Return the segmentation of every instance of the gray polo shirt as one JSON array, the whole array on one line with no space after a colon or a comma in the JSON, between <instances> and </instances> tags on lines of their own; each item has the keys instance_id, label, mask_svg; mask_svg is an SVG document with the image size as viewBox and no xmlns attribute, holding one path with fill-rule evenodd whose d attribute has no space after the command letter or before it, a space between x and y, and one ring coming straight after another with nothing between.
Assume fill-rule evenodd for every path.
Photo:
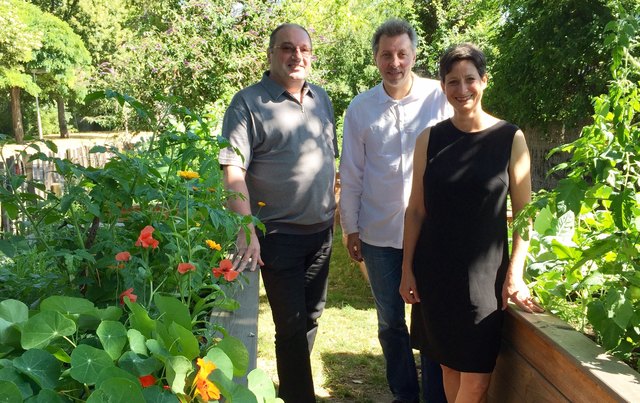
<instances>
[{"instance_id":1,"label":"gray polo shirt","mask_svg":"<svg viewBox=\"0 0 640 403\"><path fill-rule=\"evenodd\" d=\"M337 147L333 109L329 97L322 88L306 82L302 104L293 97L281 86L269 78L266 71L260 82L239 91L233 98L224 116L222 134L240 152L239 156L231 147L220 151L219 164L237 166L246 170L246 181L249 192L252 214L257 216L267 227L267 233L310 234L322 231L332 225L335 206L334 188ZM260 209L257 202L262 202L266 205Z\"/></svg>"}]
</instances>

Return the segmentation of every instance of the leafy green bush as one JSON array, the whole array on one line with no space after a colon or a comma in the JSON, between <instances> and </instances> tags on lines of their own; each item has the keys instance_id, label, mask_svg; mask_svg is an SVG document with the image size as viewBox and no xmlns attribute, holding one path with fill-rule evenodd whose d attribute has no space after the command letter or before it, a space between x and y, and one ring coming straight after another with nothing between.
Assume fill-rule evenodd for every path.
<instances>
[{"instance_id":1,"label":"leafy green bush","mask_svg":"<svg viewBox=\"0 0 640 403\"><path fill-rule=\"evenodd\" d=\"M608 93L595 98L593 124L583 128L581 135L575 142L557 148L554 152L567 152L572 155L568 161L557 166L555 170L566 174L553 191L538 193L526 213L518 217L518 225L522 226L528 218L536 215L531 251L533 263L528 271L534 280L534 291L547 307L585 330L589 328L594 331L597 339L605 348L626 359L636 361L640 345L640 89L640 61L634 54L638 45L637 33L639 29L638 11L627 13L619 7L620 18L607 25L606 45L612 48L613 77Z\"/></svg>"}]
</instances>

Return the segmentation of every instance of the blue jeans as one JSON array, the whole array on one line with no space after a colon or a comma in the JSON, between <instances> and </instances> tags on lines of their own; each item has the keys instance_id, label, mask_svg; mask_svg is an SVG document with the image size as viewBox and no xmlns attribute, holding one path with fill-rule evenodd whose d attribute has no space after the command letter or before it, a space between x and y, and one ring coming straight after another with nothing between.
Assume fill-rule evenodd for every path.
<instances>
[{"instance_id":1,"label":"blue jeans","mask_svg":"<svg viewBox=\"0 0 640 403\"><path fill-rule=\"evenodd\" d=\"M275 328L275 346L278 376L280 381L278 395L287 403L316 403L311 369L310 356L317 332L318 320L324 309L326 302L329 266L333 236L332 227L319 233L310 235L270 234L260 238L261 256L265 264L261 269L264 286L271 307Z\"/></svg>"},{"instance_id":2,"label":"blue jeans","mask_svg":"<svg viewBox=\"0 0 640 403\"><path fill-rule=\"evenodd\" d=\"M417 401L419 397L419 388L415 363L408 330L405 319L405 304L399 293L399 287L401 278L402 250L389 247L378 247L362 242L362 255L364 259L377 311L378 323L378 336L386 362L386 375L390 390L395 399L410 402Z\"/></svg>"}]
</instances>

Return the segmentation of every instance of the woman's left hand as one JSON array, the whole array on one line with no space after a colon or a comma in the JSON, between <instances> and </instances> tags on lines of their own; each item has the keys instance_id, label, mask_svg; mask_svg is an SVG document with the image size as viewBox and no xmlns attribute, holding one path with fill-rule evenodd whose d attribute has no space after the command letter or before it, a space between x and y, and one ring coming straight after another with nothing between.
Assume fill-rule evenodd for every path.
<instances>
[{"instance_id":1,"label":"woman's left hand","mask_svg":"<svg viewBox=\"0 0 640 403\"><path fill-rule=\"evenodd\" d=\"M525 312L532 313L540 313L545 311L535 300L531 295L529 290L523 279L519 278L511 278L508 276L503 286L502 295L502 302L503 300L502 308L503 310L507 308L509 299Z\"/></svg>"}]
</instances>

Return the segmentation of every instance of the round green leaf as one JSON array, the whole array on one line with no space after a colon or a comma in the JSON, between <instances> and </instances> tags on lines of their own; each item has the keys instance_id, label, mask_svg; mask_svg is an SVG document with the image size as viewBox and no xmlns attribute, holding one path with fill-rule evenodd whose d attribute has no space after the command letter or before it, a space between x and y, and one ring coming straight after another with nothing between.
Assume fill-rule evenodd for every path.
<instances>
[{"instance_id":1,"label":"round green leaf","mask_svg":"<svg viewBox=\"0 0 640 403\"><path fill-rule=\"evenodd\" d=\"M43 389L47 388L54 389L58 384L58 380L61 373L61 363L51 354L43 350L37 349L32 349L27 351L20 357L13 360L13 364L16 369L37 383Z\"/></svg>"},{"instance_id":2,"label":"round green leaf","mask_svg":"<svg viewBox=\"0 0 640 403\"><path fill-rule=\"evenodd\" d=\"M102 350L86 345L80 345L71 353L71 368L70 373L72 378L80 382L91 385L97 382L99 373L104 369L115 365L108 353Z\"/></svg>"},{"instance_id":3,"label":"round green leaf","mask_svg":"<svg viewBox=\"0 0 640 403\"><path fill-rule=\"evenodd\" d=\"M140 384L124 378L114 378L104 381L99 389L98 389L87 399L86 403L145 403Z\"/></svg>"},{"instance_id":4,"label":"round green leaf","mask_svg":"<svg viewBox=\"0 0 640 403\"><path fill-rule=\"evenodd\" d=\"M234 368L234 376L243 376L247 372L249 365L249 354L247 349L240 339L227 335L217 344L217 347L224 351L231 360Z\"/></svg>"},{"instance_id":5,"label":"round green leaf","mask_svg":"<svg viewBox=\"0 0 640 403\"><path fill-rule=\"evenodd\" d=\"M274 385L272 380L263 370L256 368L250 372L247 376L247 383L248 387L256 396L259 402L268 401L272 400L276 398L276 394Z\"/></svg>"},{"instance_id":6,"label":"round green leaf","mask_svg":"<svg viewBox=\"0 0 640 403\"><path fill-rule=\"evenodd\" d=\"M214 363L217 369L221 370L227 378L232 379L234 375L234 369L233 364L231 360L225 352L217 347L214 347L209 351L205 357L205 359L210 361Z\"/></svg>"},{"instance_id":7,"label":"round green leaf","mask_svg":"<svg viewBox=\"0 0 640 403\"><path fill-rule=\"evenodd\" d=\"M181 326L176 322L172 322L168 330L173 342L170 346L170 352L174 355L182 355L192 360L200 355L199 345L197 340L191 331Z\"/></svg>"},{"instance_id":8,"label":"round green leaf","mask_svg":"<svg viewBox=\"0 0 640 403\"><path fill-rule=\"evenodd\" d=\"M122 351L127 342L127 331L125 327L122 323L114 321L103 321L98 327L96 332L105 351L110 355L113 360L117 360L122 353Z\"/></svg>"},{"instance_id":9,"label":"round green leaf","mask_svg":"<svg viewBox=\"0 0 640 403\"><path fill-rule=\"evenodd\" d=\"M134 352L138 354L144 355L148 355L148 350L146 344L145 345L146 339L142 333L135 329L128 329L127 333L129 344L130 349Z\"/></svg>"},{"instance_id":10,"label":"round green leaf","mask_svg":"<svg viewBox=\"0 0 640 403\"><path fill-rule=\"evenodd\" d=\"M17 386L10 382L0 380L0 403L22 403L23 399L20 391Z\"/></svg>"},{"instance_id":11,"label":"round green leaf","mask_svg":"<svg viewBox=\"0 0 640 403\"><path fill-rule=\"evenodd\" d=\"M193 367L191 361L182 356L172 356L167 359L166 365L167 375L167 380L171 388L174 393L185 393L186 377L193 371Z\"/></svg>"},{"instance_id":12,"label":"round green leaf","mask_svg":"<svg viewBox=\"0 0 640 403\"><path fill-rule=\"evenodd\" d=\"M105 307L107 308L97 310L97 315L99 319L104 320L108 320L117 321L123 316L123 311L120 307L112 306Z\"/></svg>"},{"instance_id":13,"label":"round green leaf","mask_svg":"<svg viewBox=\"0 0 640 403\"><path fill-rule=\"evenodd\" d=\"M98 375L96 383L96 388L100 388L102 384L106 381L110 379L117 378L124 378L129 380L135 383L139 382L138 378L132 373L120 368L115 366L104 368Z\"/></svg>"},{"instance_id":14,"label":"round green leaf","mask_svg":"<svg viewBox=\"0 0 640 403\"><path fill-rule=\"evenodd\" d=\"M153 357L146 358L142 358L132 351L126 351L120 358L118 362L119 367L135 375L140 376L146 375L156 371L162 367L162 363Z\"/></svg>"},{"instance_id":15,"label":"round green leaf","mask_svg":"<svg viewBox=\"0 0 640 403\"><path fill-rule=\"evenodd\" d=\"M29 316L29 310L26 304L18 300L8 299L0 302L0 318L4 319L9 322L14 323L19 323L27 321Z\"/></svg>"},{"instance_id":16,"label":"round green leaf","mask_svg":"<svg viewBox=\"0 0 640 403\"><path fill-rule=\"evenodd\" d=\"M33 389L31 384L29 380L24 376L18 372L15 368L11 367L7 367L0 369L0 380L10 382L17 386L20 391L23 398L26 399L33 395Z\"/></svg>"},{"instance_id":17,"label":"round green leaf","mask_svg":"<svg viewBox=\"0 0 640 403\"><path fill-rule=\"evenodd\" d=\"M0 345L7 345L13 347L20 347L20 333L15 324L0 317Z\"/></svg>"},{"instance_id":18,"label":"round green leaf","mask_svg":"<svg viewBox=\"0 0 640 403\"><path fill-rule=\"evenodd\" d=\"M129 316L131 327L139 331L147 338L151 338L154 330L156 329L156 321L150 318L147 311L140 304L136 303L132 303L129 299L125 298L125 304L130 308L131 312Z\"/></svg>"},{"instance_id":19,"label":"round green leaf","mask_svg":"<svg viewBox=\"0 0 640 403\"><path fill-rule=\"evenodd\" d=\"M29 399L27 403L64 403L70 401L62 398L63 397L53 390L49 389L42 389L38 395Z\"/></svg>"},{"instance_id":20,"label":"round green leaf","mask_svg":"<svg viewBox=\"0 0 640 403\"><path fill-rule=\"evenodd\" d=\"M23 349L27 350L35 348L44 348L52 341L64 336L69 336L75 333L76 329L75 323L58 312L52 311L45 311L37 314L30 318L23 326L21 338L21 344Z\"/></svg>"},{"instance_id":21,"label":"round green leaf","mask_svg":"<svg viewBox=\"0 0 640 403\"><path fill-rule=\"evenodd\" d=\"M63 296L51 296L42 301L40 305L40 311L55 311L66 315L85 314L93 312L96 308L92 302L86 299L82 298Z\"/></svg>"},{"instance_id":22,"label":"round green leaf","mask_svg":"<svg viewBox=\"0 0 640 403\"><path fill-rule=\"evenodd\" d=\"M147 402L162 403L179 403L178 398L173 394L157 385L150 386L152 387L143 388L142 392Z\"/></svg>"}]
</instances>

